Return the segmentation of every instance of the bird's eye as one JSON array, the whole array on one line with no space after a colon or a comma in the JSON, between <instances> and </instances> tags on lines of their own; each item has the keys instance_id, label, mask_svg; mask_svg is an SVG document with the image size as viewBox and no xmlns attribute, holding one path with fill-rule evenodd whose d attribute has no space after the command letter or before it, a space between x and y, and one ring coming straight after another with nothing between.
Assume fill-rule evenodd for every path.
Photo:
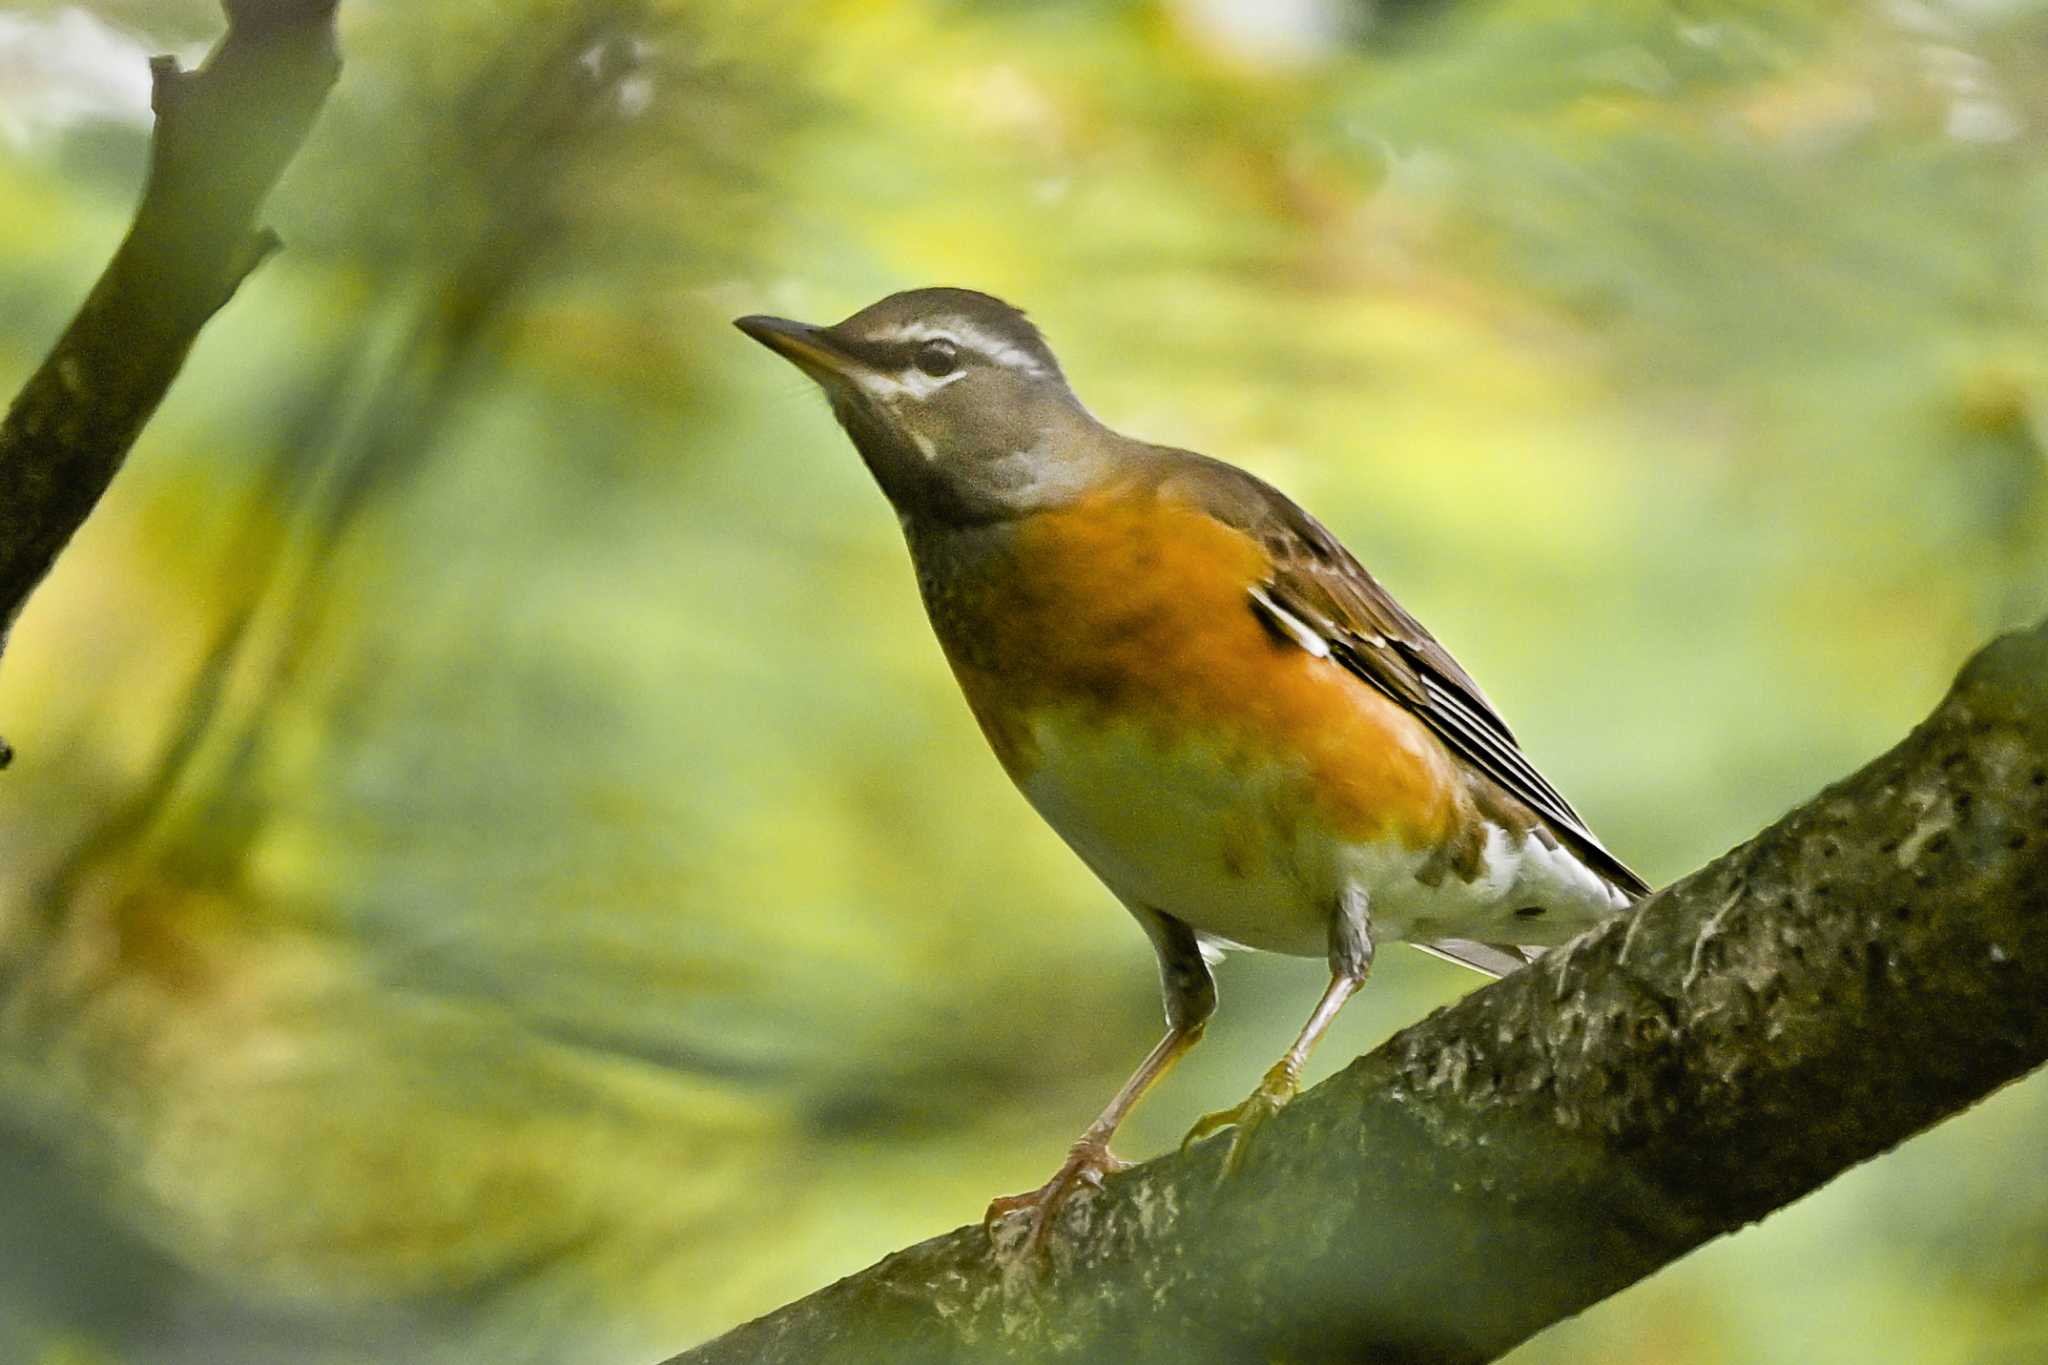
<instances>
[{"instance_id":1,"label":"bird's eye","mask_svg":"<svg viewBox=\"0 0 2048 1365\"><path fill-rule=\"evenodd\" d=\"M919 346L913 356L913 362L918 369L929 376L942 377L952 373L958 368L958 351L954 343L944 339L933 339Z\"/></svg>"}]
</instances>

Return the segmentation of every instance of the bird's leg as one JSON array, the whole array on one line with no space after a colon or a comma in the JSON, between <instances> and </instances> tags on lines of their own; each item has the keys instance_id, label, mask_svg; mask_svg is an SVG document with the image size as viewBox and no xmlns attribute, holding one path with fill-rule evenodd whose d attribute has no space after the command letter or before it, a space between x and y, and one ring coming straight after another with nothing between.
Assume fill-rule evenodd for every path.
<instances>
[{"instance_id":1,"label":"bird's leg","mask_svg":"<svg viewBox=\"0 0 2048 1365\"><path fill-rule=\"evenodd\" d=\"M1065 1162L1042 1187L1027 1193L997 1198L990 1203L984 1220L991 1225L1014 1213L1026 1211L1032 1216L1031 1243L1034 1247L1042 1242L1058 1207L1081 1185L1100 1188L1103 1175L1123 1170L1130 1164L1111 1152L1108 1144L1124 1117L1156 1080L1201 1037L1202 1024L1171 1027L1103 1111L1072 1146Z\"/></svg>"},{"instance_id":2,"label":"bird's leg","mask_svg":"<svg viewBox=\"0 0 2048 1365\"><path fill-rule=\"evenodd\" d=\"M1331 923L1329 955L1331 980L1294 1043L1243 1102L1232 1108L1207 1114L1197 1121L1182 1143L1183 1149L1224 1128L1234 1129L1222 1173L1227 1178L1242 1167L1253 1133L1298 1094L1300 1074L1312 1049L1345 1004L1366 980L1374 956L1365 893L1347 890Z\"/></svg>"},{"instance_id":3,"label":"bird's leg","mask_svg":"<svg viewBox=\"0 0 2048 1365\"><path fill-rule=\"evenodd\" d=\"M1108 1144L1123 1120L1142 1097L1200 1038L1217 1001L1214 982L1194 934L1185 924L1166 915L1132 908L1157 948L1169 1029L1101 1113L1072 1146L1066 1161L1042 1187L1024 1194L997 1198L989 1205L984 1221L993 1234L997 1223L1018 1212L1028 1216L1029 1226L1024 1250L1030 1254L1042 1249L1057 1211L1080 1185L1099 1188L1103 1177L1130 1165L1110 1152Z\"/></svg>"}]
</instances>

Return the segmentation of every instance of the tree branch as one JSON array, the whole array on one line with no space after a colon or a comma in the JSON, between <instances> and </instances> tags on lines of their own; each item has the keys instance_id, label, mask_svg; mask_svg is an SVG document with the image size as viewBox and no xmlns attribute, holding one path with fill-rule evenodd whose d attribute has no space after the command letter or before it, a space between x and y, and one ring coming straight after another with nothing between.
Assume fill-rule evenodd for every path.
<instances>
[{"instance_id":1,"label":"tree branch","mask_svg":"<svg viewBox=\"0 0 2048 1365\"><path fill-rule=\"evenodd\" d=\"M1241 1176L1218 1186L1219 1143L1133 1169L1064 1212L1049 1271L1040 1276L1009 1254L1016 1232L968 1227L924 1243L673 1360L670 1365L784 1361L1241 1360L1483 1362L1714 1238L1778 1208L2048 1060L2048 622L1982 650L1932 716L1889 753L1639 909L1408 1029L1296 1103L1262 1131Z\"/></svg>"},{"instance_id":2,"label":"tree branch","mask_svg":"<svg viewBox=\"0 0 2048 1365\"><path fill-rule=\"evenodd\" d=\"M0 421L0 646L26 600L98 501L177 373L200 329L278 243L272 232L253 229L256 211L307 133L340 68L333 23L336 0L224 0L228 31L198 70L183 73L169 56L151 61L156 129L145 190L130 230L79 312Z\"/></svg>"}]
</instances>

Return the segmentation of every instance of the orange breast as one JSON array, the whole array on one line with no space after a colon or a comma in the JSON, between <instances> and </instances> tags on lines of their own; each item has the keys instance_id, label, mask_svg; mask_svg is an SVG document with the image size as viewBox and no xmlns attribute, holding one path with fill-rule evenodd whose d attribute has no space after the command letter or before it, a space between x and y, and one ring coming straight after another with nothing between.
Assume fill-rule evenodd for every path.
<instances>
[{"instance_id":1,"label":"orange breast","mask_svg":"<svg viewBox=\"0 0 2048 1365\"><path fill-rule=\"evenodd\" d=\"M975 715L1011 777L1022 784L1033 772L1032 716L1048 707L1066 708L1107 723L1141 721L1175 735L1241 749L1248 760L1299 766L1296 801L1342 838L1398 841L1412 848L1443 840L1463 815L1467 799L1449 753L1419 720L1341 666L1274 638L1251 611L1248 594L1270 565L1256 541L1185 503L1146 492L1097 496L1017 523L1005 548L985 557L932 602L934 624Z\"/></svg>"}]
</instances>

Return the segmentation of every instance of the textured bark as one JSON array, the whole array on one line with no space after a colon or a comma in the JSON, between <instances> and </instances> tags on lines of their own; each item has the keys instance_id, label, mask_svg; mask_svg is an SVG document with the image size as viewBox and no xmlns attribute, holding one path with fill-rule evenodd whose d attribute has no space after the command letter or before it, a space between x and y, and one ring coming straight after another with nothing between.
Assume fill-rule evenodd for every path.
<instances>
[{"instance_id":1,"label":"textured bark","mask_svg":"<svg viewBox=\"0 0 2048 1365\"><path fill-rule=\"evenodd\" d=\"M0 421L0 645L24 603L102 495L181 366L200 329L277 243L273 234L253 227L258 208L308 130L339 70L333 20L336 0L225 0L229 30L198 70L183 73L168 56L152 61L155 132L146 187L130 230L79 312Z\"/></svg>"},{"instance_id":2,"label":"textured bark","mask_svg":"<svg viewBox=\"0 0 2048 1365\"><path fill-rule=\"evenodd\" d=\"M1639 909L1408 1029L1299 1101L1261 1131L1243 1173L1218 1186L1219 1142L1133 1169L1067 1209L1043 1275L1011 1253L1016 1232L968 1227L934 1239L675 1359L671 1365L782 1361L1209 1360L1483 1362L1721 1234L1757 1219L2048 1060L2048 623L1985 648L1933 715L1893 750Z\"/></svg>"}]
</instances>

